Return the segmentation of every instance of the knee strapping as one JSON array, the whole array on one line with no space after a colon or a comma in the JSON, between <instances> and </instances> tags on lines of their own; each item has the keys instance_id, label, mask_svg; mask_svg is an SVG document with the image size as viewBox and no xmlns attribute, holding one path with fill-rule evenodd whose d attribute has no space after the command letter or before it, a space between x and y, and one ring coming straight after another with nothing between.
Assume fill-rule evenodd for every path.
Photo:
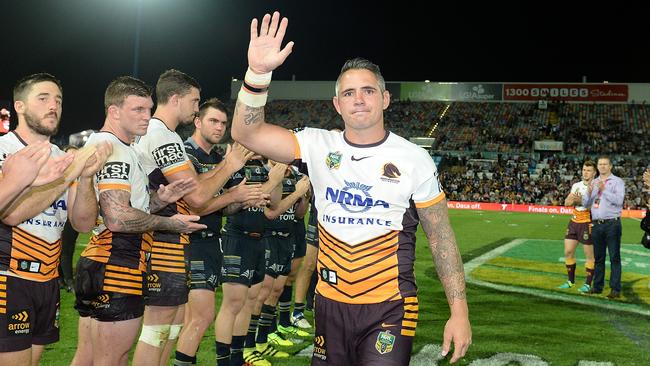
<instances>
[{"instance_id":1,"label":"knee strapping","mask_svg":"<svg viewBox=\"0 0 650 366\"><path fill-rule=\"evenodd\" d=\"M173 341L177 339L181 330L183 325L181 324L172 324L170 327L168 339Z\"/></svg>"},{"instance_id":2,"label":"knee strapping","mask_svg":"<svg viewBox=\"0 0 650 366\"><path fill-rule=\"evenodd\" d=\"M169 339L170 335L170 324L164 325L143 325L139 340L154 347L161 348L164 343Z\"/></svg>"}]
</instances>

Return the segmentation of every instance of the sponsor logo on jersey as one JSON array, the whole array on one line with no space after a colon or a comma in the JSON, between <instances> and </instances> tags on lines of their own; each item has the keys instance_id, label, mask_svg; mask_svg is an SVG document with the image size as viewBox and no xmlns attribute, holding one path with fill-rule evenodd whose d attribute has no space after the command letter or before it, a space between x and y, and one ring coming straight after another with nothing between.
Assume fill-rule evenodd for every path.
<instances>
[{"instance_id":1,"label":"sponsor logo on jersey","mask_svg":"<svg viewBox=\"0 0 650 366\"><path fill-rule=\"evenodd\" d=\"M401 172L399 170L393 163L389 162L385 164L384 165L382 170L381 180L393 183L398 183L399 181L399 177L401 176Z\"/></svg>"},{"instance_id":2,"label":"sponsor logo on jersey","mask_svg":"<svg viewBox=\"0 0 650 366\"><path fill-rule=\"evenodd\" d=\"M170 143L157 147L152 153L154 159L158 167L165 168L185 161L185 154L180 143Z\"/></svg>"},{"instance_id":3,"label":"sponsor logo on jersey","mask_svg":"<svg viewBox=\"0 0 650 366\"><path fill-rule=\"evenodd\" d=\"M314 337L313 357L316 357L324 361L327 359L326 353L325 342L325 338L323 335L319 335Z\"/></svg>"},{"instance_id":4,"label":"sponsor logo on jersey","mask_svg":"<svg viewBox=\"0 0 650 366\"><path fill-rule=\"evenodd\" d=\"M129 163L123 162L107 162L102 169L97 175L98 180L113 179L128 180L130 172L131 167Z\"/></svg>"},{"instance_id":5,"label":"sponsor logo on jersey","mask_svg":"<svg viewBox=\"0 0 650 366\"><path fill-rule=\"evenodd\" d=\"M327 166L330 170L334 169L338 169L340 166L342 158L342 154L338 151L334 152L330 152L327 156L325 161Z\"/></svg>"},{"instance_id":6,"label":"sponsor logo on jersey","mask_svg":"<svg viewBox=\"0 0 650 366\"><path fill-rule=\"evenodd\" d=\"M379 332L375 345L376 350L381 354L385 354L391 352L393 348L395 341L395 335L391 334L389 330Z\"/></svg>"},{"instance_id":7,"label":"sponsor logo on jersey","mask_svg":"<svg viewBox=\"0 0 650 366\"><path fill-rule=\"evenodd\" d=\"M369 192L373 187L357 182L352 182L344 181L346 186L341 189L336 189L328 186L326 189L325 199L333 203L337 203L346 211L352 213L360 213L365 212L376 206L380 206L384 208L390 208L389 204L385 201L373 198Z\"/></svg>"},{"instance_id":8,"label":"sponsor logo on jersey","mask_svg":"<svg viewBox=\"0 0 650 366\"><path fill-rule=\"evenodd\" d=\"M58 200L54 202L53 201L52 205L44 210L43 213L44 214L48 216L55 216L58 210L68 211L67 210L66 200Z\"/></svg>"},{"instance_id":9,"label":"sponsor logo on jersey","mask_svg":"<svg viewBox=\"0 0 650 366\"><path fill-rule=\"evenodd\" d=\"M153 273L154 274L150 274L146 277L147 283L147 287L150 292L161 292L161 288L162 286L160 282L160 278L157 274Z\"/></svg>"},{"instance_id":10,"label":"sponsor logo on jersey","mask_svg":"<svg viewBox=\"0 0 650 366\"><path fill-rule=\"evenodd\" d=\"M24 335L30 333L30 324L29 320L30 316L29 310L19 310L9 314L7 321L7 327L8 335Z\"/></svg>"},{"instance_id":11,"label":"sponsor logo on jersey","mask_svg":"<svg viewBox=\"0 0 650 366\"><path fill-rule=\"evenodd\" d=\"M355 162L364 160L365 159L372 157L370 156L364 156L357 158L353 155L351 157L351 161L355 161Z\"/></svg>"}]
</instances>

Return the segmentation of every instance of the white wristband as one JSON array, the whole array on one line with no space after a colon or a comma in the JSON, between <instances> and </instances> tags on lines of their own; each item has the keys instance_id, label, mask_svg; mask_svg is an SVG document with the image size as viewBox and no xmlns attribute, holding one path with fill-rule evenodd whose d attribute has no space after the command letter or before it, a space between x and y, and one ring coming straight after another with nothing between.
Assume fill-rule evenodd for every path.
<instances>
[{"instance_id":1,"label":"white wristband","mask_svg":"<svg viewBox=\"0 0 650 366\"><path fill-rule=\"evenodd\" d=\"M250 85L259 88L266 88L270 84L272 76L272 72L267 73L263 74L258 74L252 71L249 66L246 72L244 82Z\"/></svg>"},{"instance_id":2,"label":"white wristband","mask_svg":"<svg viewBox=\"0 0 650 366\"><path fill-rule=\"evenodd\" d=\"M243 84L238 95L238 100L244 104L248 106L257 108L262 107L266 104L268 94L267 92L256 94L258 93L253 93L248 90Z\"/></svg>"}]
</instances>

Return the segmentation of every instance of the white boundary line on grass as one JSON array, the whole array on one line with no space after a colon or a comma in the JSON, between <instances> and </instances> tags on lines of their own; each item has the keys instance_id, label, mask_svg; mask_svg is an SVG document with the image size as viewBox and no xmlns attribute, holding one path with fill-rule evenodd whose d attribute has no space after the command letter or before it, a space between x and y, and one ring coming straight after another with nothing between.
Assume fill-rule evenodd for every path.
<instances>
[{"instance_id":1,"label":"white boundary line on grass","mask_svg":"<svg viewBox=\"0 0 650 366\"><path fill-rule=\"evenodd\" d=\"M473 259L464 265L466 281L469 283L501 291L526 294L543 298L587 305L607 309L627 312L650 316L650 310L634 304L626 304L614 301L591 297L587 295L579 296L526 288L515 286L496 284L485 281L475 279L469 274L475 269L486 262L527 241L535 239L516 239L482 255ZM625 252L629 251L635 254L640 254L635 251L625 249Z\"/></svg>"}]
</instances>

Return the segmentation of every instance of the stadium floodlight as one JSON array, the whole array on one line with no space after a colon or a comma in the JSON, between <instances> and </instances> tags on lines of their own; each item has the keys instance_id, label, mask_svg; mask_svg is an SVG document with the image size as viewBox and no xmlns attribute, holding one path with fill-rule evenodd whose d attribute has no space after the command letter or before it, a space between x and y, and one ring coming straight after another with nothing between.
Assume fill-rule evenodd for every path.
<instances>
[{"instance_id":1,"label":"stadium floodlight","mask_svg":"<svg viewBox=\"0 0 650 366\"><path fill-rule=\"evenodd\" d=\"M89 129L87 130L81 131L70 135L68 139L68 144L72 146L81 147L85 144L89 137L92 133L96 132L95 130Z\"/></svg>"}]
</instances>

